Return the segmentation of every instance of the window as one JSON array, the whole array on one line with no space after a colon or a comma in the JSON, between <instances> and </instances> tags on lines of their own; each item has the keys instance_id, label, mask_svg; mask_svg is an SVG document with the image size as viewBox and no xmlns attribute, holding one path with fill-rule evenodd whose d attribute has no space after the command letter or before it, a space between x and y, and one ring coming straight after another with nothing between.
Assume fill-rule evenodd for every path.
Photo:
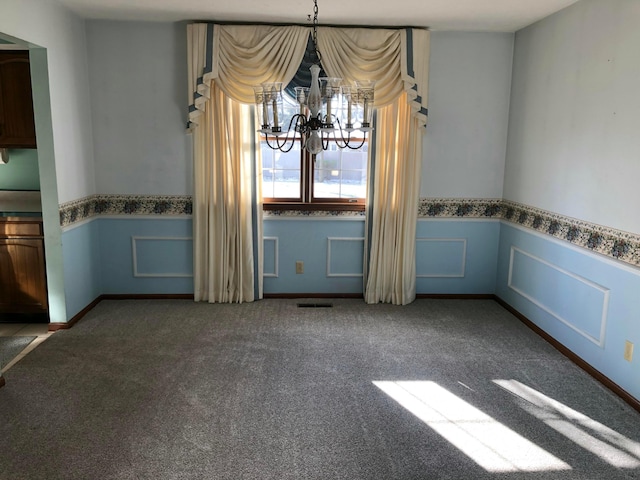
<instances>
[{"instance_id":1,"label":"window","mask_svg":"<svg viewBox=\"0 0 640 480\"><path fill-rule=\"evenodd\" d=\"M271 149L263 137L261 144L263 165L262 175L263 189L263 200L265 209L352 210L363 210L366 196L368 155L368 140L357 150L339 148L333 139L329 140L328 149L314 156L302 148L302 141L297 138L289 152ZM268 137L271 144L276 142L276 137ZM363 139L353 138L358 145Z\"/></svg>"}]
</instances>

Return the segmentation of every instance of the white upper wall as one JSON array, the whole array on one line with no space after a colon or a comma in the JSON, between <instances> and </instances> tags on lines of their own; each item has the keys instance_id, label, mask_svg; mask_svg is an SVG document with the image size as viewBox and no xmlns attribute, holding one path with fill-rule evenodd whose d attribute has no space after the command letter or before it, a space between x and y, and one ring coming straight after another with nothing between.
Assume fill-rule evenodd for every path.
<instances>
[{"instance_id":1,"label":"white upper wall","mask_svg":"<svg viewBox=\"0 0 640 480\"><path fill-rule=\"evenodd\" d=\"M0 32L30 43L46 48L49 71L49 83L55 158L56 166L58 199L60 203L85 197L95 192L91 119L85 44L86 42L84 20L54 2L43 0L1 0L0 5Z\"/></svg>"},{"instance_id":2,"label":"white upper wall","mask_svg":"<svg viewBox=\"0 0 640 480\"><path fill-rule=\"evenodd\" d=\"M87 21L87 44L92 103L94 150L97 194L192 195L192 175L191 138L185 133L187 113L187 66L186 25L181 23L126 22L109 21Z\"/></svg>"},{"instance_id":3,"label":"white upper wall","mask_svg":"<svg viewBox=\"0 0 640 480\"><path fill-rule=\"evenodd\" d=\"M513 46L513 33L431 32L429 95L429 117L423 152L424 156L422 174L421 197L456 198L502 198Z\"/></svg>"},{"instance_id":4,"label":"white upper wall","mask_svg":"<svg viewBox=\"0 0 640 480\"><path fill-rule=\"evenodd\" d=\"M582 0L574 5L521 31L516 34L510 119L504 192L504 198L565 215L630 232L640 233L640 218L637 207L640 203L640 96L638 92L640 81L640 2L636 0Z\"/></svg>"},{"instance_id":5,"label":"white upper wall","mask_svg":"<svg viewBox=\"0 0 640 480\"><path fill-rule=\"evenodd\" d=\"M91 84L97 192L103 194L164 194L183 195L192 193L191 140L184 132L186 117L186 26L182 23L87 21L89 75ZM430 117L425 142L421 196L440 197L502 198L513 34L492 33L433 32L431 39L430 97L429 102Z\"/></svg>"}]
</instances>

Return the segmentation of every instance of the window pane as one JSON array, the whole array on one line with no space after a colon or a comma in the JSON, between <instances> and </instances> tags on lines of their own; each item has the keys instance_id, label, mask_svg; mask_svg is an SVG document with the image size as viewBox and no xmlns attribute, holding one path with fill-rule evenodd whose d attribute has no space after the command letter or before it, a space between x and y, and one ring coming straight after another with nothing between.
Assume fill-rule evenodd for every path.
<instances>
[{"instance_id":1,"label":"window pane","mask_svg":"<svg viewBox=\"0 0 640 480\"><path fill-rule=\"evenodd\" d=\"M264 140L261 142L263 162L263 197L267 198L300 199L301 161L300 143L296 142L290 152L284 153L278 150L271 149ZM270 139L272 146L275 141Z\"/></svg>"},{"instance_id":2,"label":"window pane","mask_svg":"<svg viewBox=\"0 0 640 480\"><path fill-rule=\"evenodd\" d=\"M329 149L317 155L314 167L314 198L335 198L339 199L366 198L367 174L367 160L366 143L360 150L340 149L334 145L330 145Z\"/></svg>"}]
</instances>

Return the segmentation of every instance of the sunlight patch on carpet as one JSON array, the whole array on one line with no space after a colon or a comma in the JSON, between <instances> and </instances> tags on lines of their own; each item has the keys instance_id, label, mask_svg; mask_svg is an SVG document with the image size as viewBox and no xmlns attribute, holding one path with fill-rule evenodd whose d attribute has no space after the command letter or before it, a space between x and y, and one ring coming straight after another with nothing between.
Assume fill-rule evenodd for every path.
<instances>
[{"instance_id":1,"label":"sunlight patch on carpet","mask_svg":"<svg viewBox=\"0 0 640 480\"><path fill-rule=\"evenodd\" d=\"M427 381L375 381L372 383L413 414L488 472L529 472L571 470L569 465L442 387L435 382Z\"/></svg>"},{"instance_id":2,"label":"sunlight patch on carpet","mask_svg":"<svg viewBox=\"0 0 640 480\"><path fill-rule=\"evenodd\" d=\"M493 382L516 396L520 399L526 401L520 406L550 427L586 450L596 455L601 459L611 465L620 468L640 468L640 443L634 441L583 414L544 394L515 380L494 380Z\"/></svg>"}]
</instances>

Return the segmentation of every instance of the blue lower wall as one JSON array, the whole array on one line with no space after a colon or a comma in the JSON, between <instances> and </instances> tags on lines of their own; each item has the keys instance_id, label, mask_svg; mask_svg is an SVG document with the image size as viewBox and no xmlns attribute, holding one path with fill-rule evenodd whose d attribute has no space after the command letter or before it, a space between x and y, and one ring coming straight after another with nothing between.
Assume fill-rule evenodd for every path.
<instances>
[{"instance_id":1,"label":"blue lower wall","mask_svg":"<svg viewBox=\"0 0 640 480\"><path fill-rule=\"evenodd\" d=\"M289 218L269 218L264 221L264 293L342 293L363 294L364 219L334 220L293 217ZM420 219L417 226L416 258L417 294L494 294L500 224L498 220L436 220ZM295 261L304 261L304 274L295 274Z\"/></svg>"},{"instance_id":2,"label":"blue lower wall","mask_svg":"<svg viewBox=\"0 0 640 480\"><path fill-rule=\"evenodd\" d=\"M188 294L193 292L192 221L188 218L164 219L129 216L113 218L100 217L66 230L63 234L67 306L69 319L101 294ZM363 294L364 219L296 218L267 218L264 223L264 294ZM420 220L417 225L416 264L417 294L494 294L500 222L496 220L468 220ZM296 261L303 261L304 273L296 274Z\"/></svg>"},{"instance_id":3,"label":"blue lower wall","mask_svg":"<svg viewBox=\"0 0 640 480\"><path fill-rule=\"evenodd\" d=\"M500 233L496 294L572 351L635 397L640 399L640 370L637 358L630 362L623 359L625 340L637 344L640 340L640 270L617 261L555 239L508 223L502 223Z\"/></svg>"},{"instance_id":4,"label":"blue lower wall","mask_svg":"<svg viewBox=\"0 0 640 480\"><path fill-rule=\"evenodd\" d=\"M295 217L291 218L267 218L264 222L264 294L293 293L361 294L363 290L364 219L353 219L341 220ZM304 265L304 273L296 275L296 261L302 261Z\"/></svg>"},{"instance_id":5,"label":"blue lower wall","mask_svg":"<svg viewBox=\"0 0 640 480\"><path fill-rule=\"evenodd\" d=\"M67 320L74 316L93 301L102 293L100 241L99 225L97 221L90 221L76 226L62 233L62 249L64 268L65 296Z\"/></svg>"}]
</instances>

